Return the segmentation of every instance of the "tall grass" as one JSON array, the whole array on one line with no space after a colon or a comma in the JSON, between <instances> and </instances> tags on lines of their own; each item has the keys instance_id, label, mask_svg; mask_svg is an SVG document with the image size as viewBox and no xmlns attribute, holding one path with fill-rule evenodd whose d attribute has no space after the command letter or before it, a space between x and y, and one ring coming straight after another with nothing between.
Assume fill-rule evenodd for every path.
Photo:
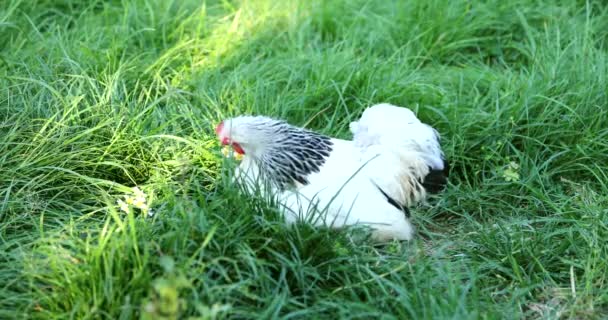
<instances>
[{"instance_id":1,"label":"tall grass","mask_svg":"<svg viewBox=\"0 0 608 320\"><path fill-rule=\"evenodd\" d=\"M0 318L214 319L219 318L384 318L388 319L601 318L608 312L608 198L608 110L608 32L608 12L601 1L374 1L192 1L128 0L93 1L7 0L0 8L0 178ZM289 229L268 203L241 195L225 177L212 126L223 117L244 113L267 114L338 137L348 137L347 124L369 105L380 101L407 106L442 133L442 144L453 167L449 189L429 204L412 210L420 236L412 242L375 246L356 234L301 225ZM125 215L115 203L135 186L143 189L155 213L150 217L135 210Z\"/></svg>"}]
</instances>

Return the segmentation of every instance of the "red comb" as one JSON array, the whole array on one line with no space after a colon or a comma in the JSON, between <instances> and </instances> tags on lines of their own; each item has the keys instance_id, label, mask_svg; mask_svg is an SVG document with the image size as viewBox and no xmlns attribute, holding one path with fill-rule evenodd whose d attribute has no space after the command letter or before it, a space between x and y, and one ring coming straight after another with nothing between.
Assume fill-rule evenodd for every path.
<instances>
[{"instance_id":1,"label":"red comb","mask_svg":"<svg viewBox=\"0 0 608 320\"><path fill-rule=\"evenodd\" d=\"M216 126L215 130L217 134L221 134L219 133L223 130L224 124L224 122L222 121Z\"/></svg>"}]
</instances>

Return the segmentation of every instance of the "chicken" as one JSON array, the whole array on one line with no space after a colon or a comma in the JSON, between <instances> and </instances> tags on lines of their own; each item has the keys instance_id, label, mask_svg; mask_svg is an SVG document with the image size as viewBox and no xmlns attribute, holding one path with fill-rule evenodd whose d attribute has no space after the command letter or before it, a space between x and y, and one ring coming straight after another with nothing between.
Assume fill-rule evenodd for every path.
<instances>
[{"instance_id":1,"label":"chicken","mask_svg":"<svg viewBox=\"0 0 608 320\"><path fill-rule=\"evenodd\" d=\"M274 119L263 116L240 116L222 121L215 129L221 143L232 147L236 153L243 155L234 177L252 194L261 193L275 197L287 222L291 224L302 218L315 225L337 228L362 224L371 228L373 238L380 241L393 240L411 240L414 235L414 228L409 220L408 207L426 199L428 192L439 192L447 182L447 165L439 145L439 136L433 128L419 121L409 109L381 103L366 109L359 121L351 123L350 128L354 137L352 141L333 138Z\"/></svg>"}]
</instances>

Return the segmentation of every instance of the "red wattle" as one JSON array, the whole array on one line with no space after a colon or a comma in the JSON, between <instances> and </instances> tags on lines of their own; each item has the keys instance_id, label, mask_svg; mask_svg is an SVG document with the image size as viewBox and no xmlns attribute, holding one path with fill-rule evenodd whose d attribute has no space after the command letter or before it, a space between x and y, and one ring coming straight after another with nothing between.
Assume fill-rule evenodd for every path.
<instances>
[{"instance_id":1,"label":"red wattle","mask_svg":"<svg viewBox=\"0 0 608 320\"><path fill-rule=\"evenodd\" d=\"M243 149L238 143L234 142L232 144L233 149L239 154L244 155L245 153L245 151Z\"/></svg>"}]
</instances>

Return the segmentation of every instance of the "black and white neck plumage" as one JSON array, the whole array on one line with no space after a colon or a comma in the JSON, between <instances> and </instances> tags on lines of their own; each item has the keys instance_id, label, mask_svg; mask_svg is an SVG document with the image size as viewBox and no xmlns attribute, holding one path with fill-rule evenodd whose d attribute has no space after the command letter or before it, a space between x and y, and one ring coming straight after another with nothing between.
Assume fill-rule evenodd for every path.
<instances>
[{"instance_id":1,"label":"black and white neck plumage","mask_svg":"<svg viewBox=\"0 0 608 320\"><path fill-rule=\"evenodd\" d=\"M297 184L306 186L309 182L307 177L313 173L318 173L332 151L333 142L330 137L315 132L291 125L284 121L262 116L241 116L221 122L216 129L222 143L232 145L235 149L257 165L262 176L267 179L279 190L285 190Z\"/></svg>"}]
</instances>

